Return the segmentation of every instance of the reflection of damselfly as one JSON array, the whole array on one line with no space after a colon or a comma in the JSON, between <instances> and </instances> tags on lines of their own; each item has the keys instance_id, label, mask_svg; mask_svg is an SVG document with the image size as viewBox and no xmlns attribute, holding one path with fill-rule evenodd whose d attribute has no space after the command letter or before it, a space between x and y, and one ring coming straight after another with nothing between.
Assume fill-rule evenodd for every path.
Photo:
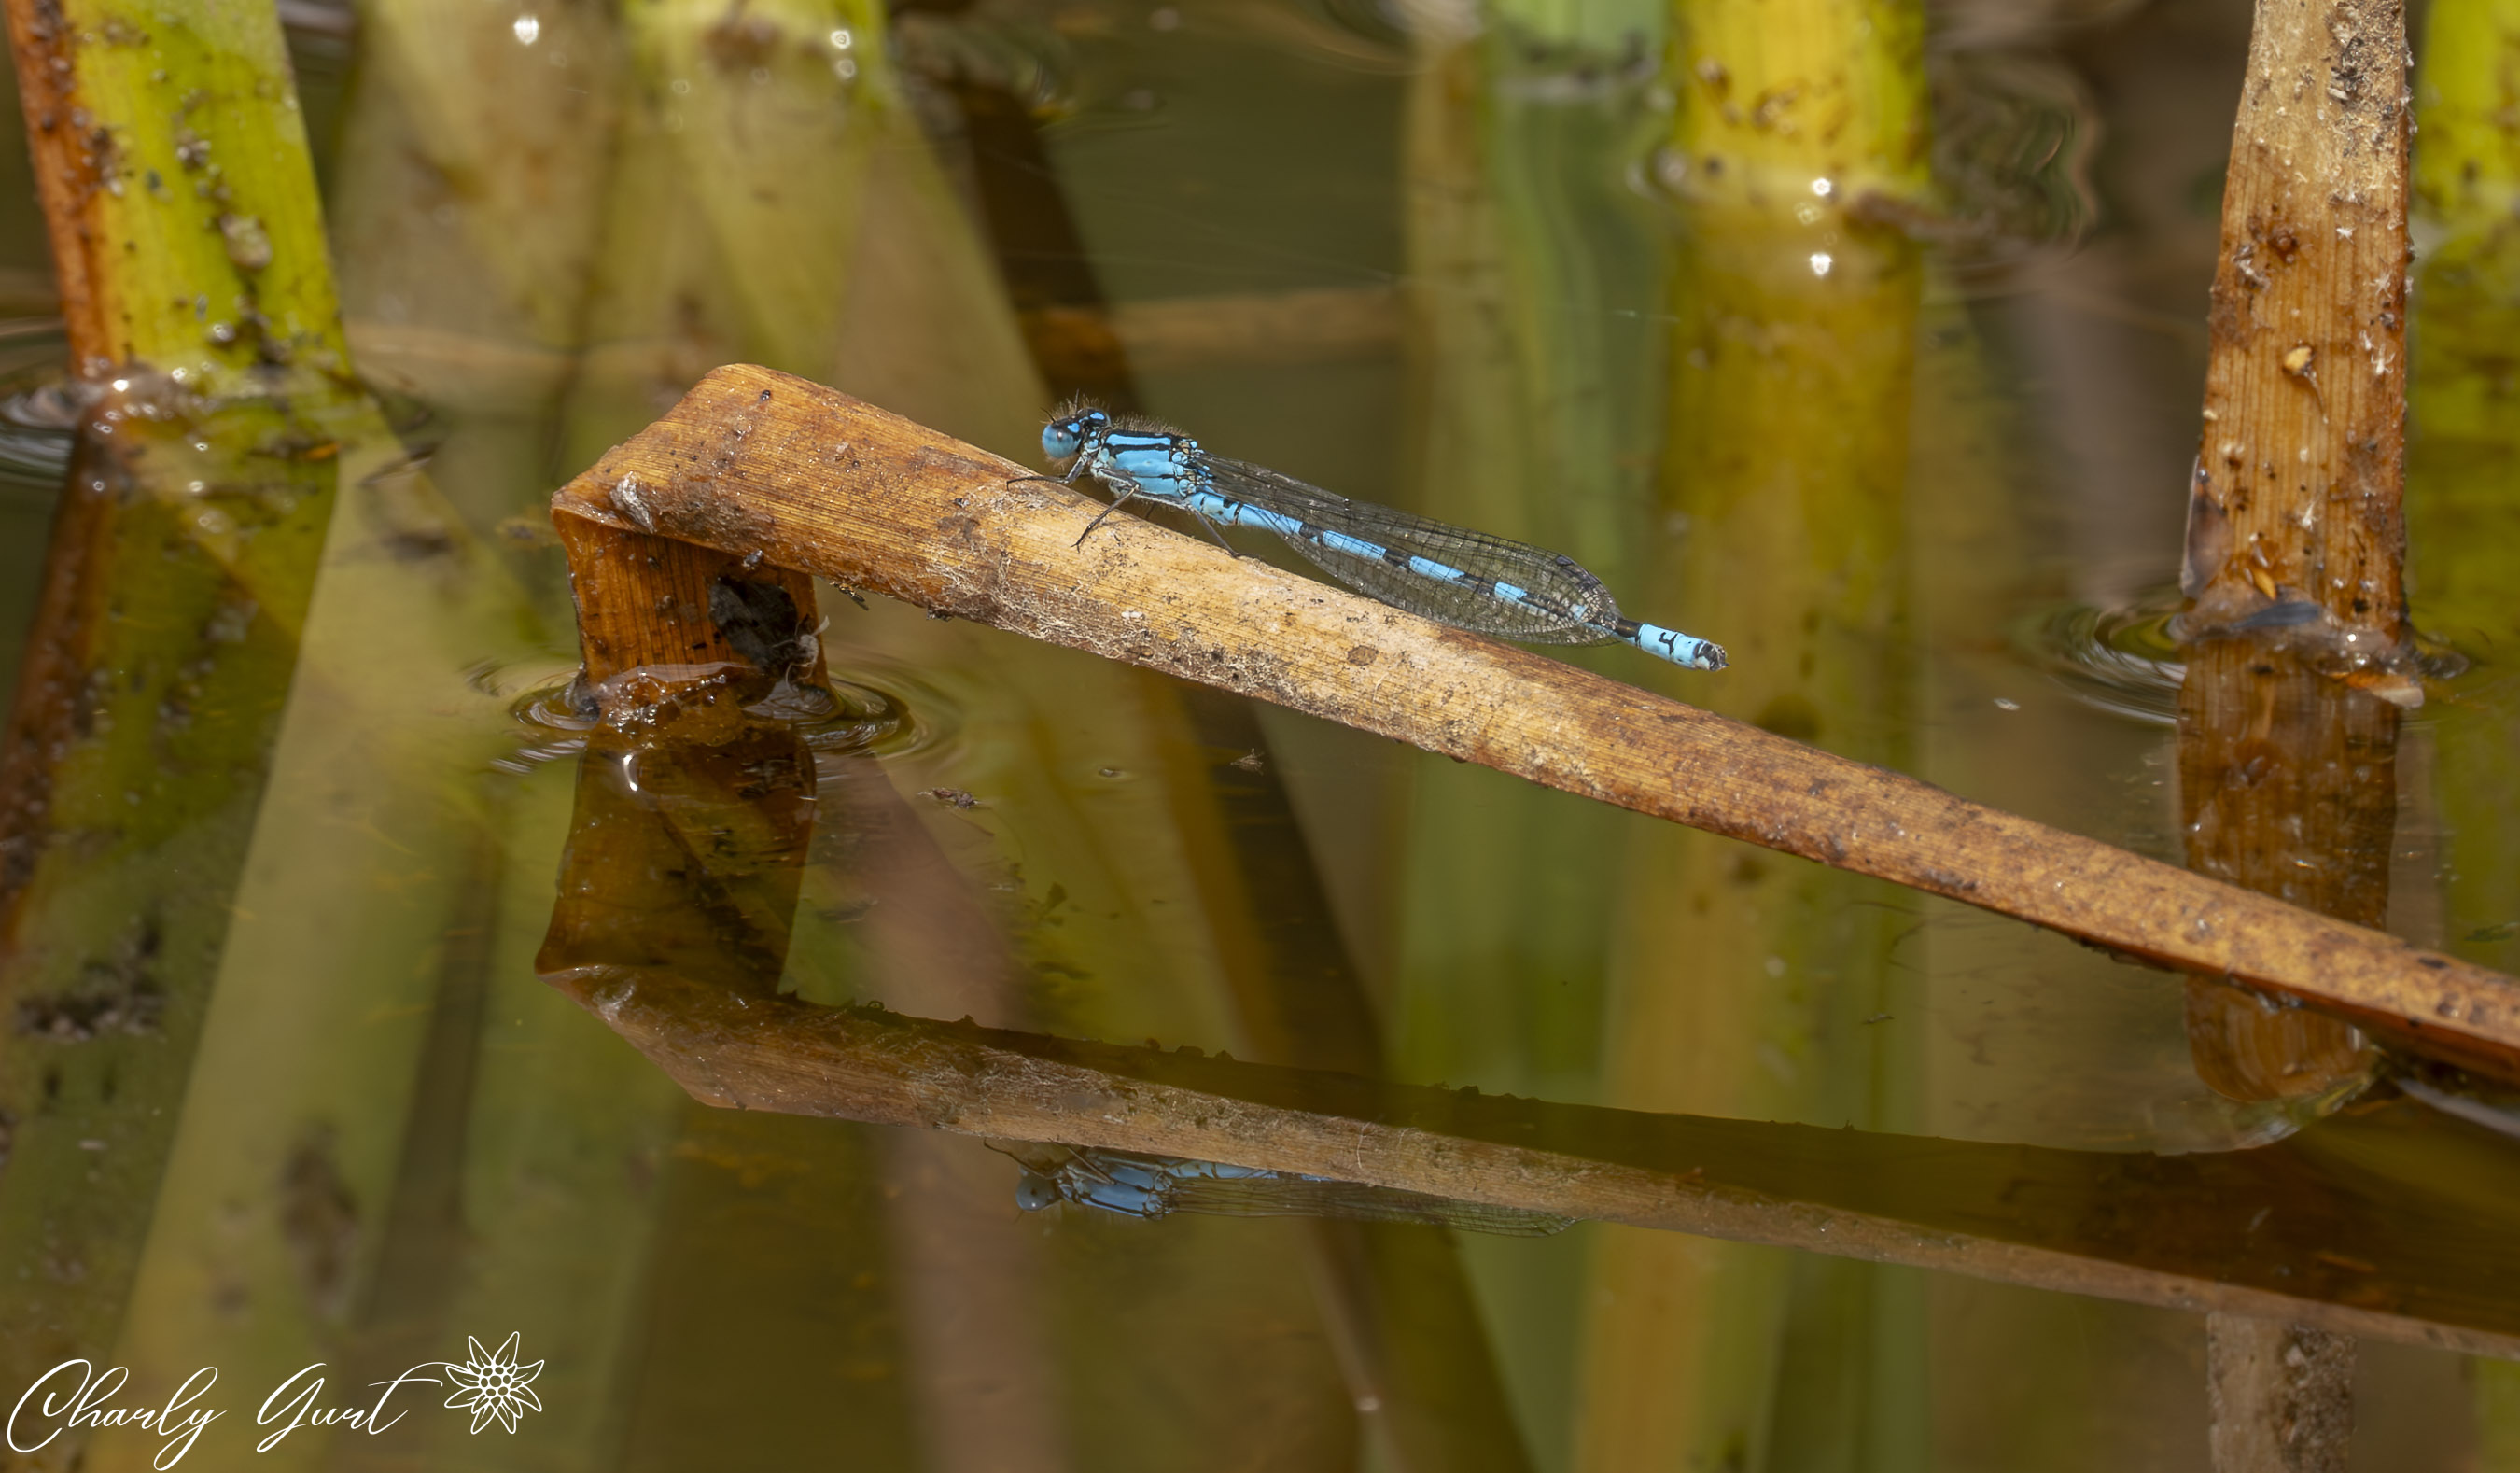
<instances>
[{"instance_id":1,"label":"reflection of damselfly","mask_svg":"<svg viewBox=\"0 0 2520 1473\"><path fill-rule=\"evenodd\" d=\"M1087 530L1133 498L1188 509L1213 534L1217 525L1265 527L1339 582L1385 603L1473 632L1532 643L1581 645L1619 641L1684 667L1711 671L1726 668L1727 652L1709 641L1625 617L1600 580L1566 555L1336 495L1267 469L1207 453L1195 439L1148 420L1116 417L1099 408L1070 406L1043 429L1043 451L1056 462L1072 462L1062 480L1090 474L1118 495Z\"/></svg>"},{"instance_id":2,"label":"reflection of damselfly","mask_svg":"<svg viewBox=\"0 0 2520 1473\"><path fill-rule=\"evenodd\" d=\"M1302 1216L1429 1225L1518 1236L1542 1236L1561 1231L1575 1220L1534 1211L1465 1202L1397 1188L1231 1165L1098 1148L1028 1143L996 1146L1023 1167L1015 1194L1019 1208L1037 1212L1060 1201L1118 1215L1153 1220L1175 1212L1229 1216Z\"/></svg>"}]
</instances>

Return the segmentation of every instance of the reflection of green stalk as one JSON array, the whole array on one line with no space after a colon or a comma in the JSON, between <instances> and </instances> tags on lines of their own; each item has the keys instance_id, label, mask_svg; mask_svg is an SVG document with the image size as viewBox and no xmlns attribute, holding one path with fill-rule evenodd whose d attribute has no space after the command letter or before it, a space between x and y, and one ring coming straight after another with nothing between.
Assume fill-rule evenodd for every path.
<instances>
[{"instance_id":1,"label":"reflection of green stalk","mask_svg":"<svg viewBox=\"0 0 2520 1473\"><path fill-rule=\"evenodd\" d=\"M2511 109L2520 90L2520 4L2510 0L2436 0L2429 13L2417 85L2417 142L2413 161L2415 213L2436 242L2419 267L2409 334L2408 444L2406 495L2410 603L2418 626L2488 659L2508 647L2515 631L2509 591L2520 572L2520 391L2509 369L2520 322L2520 143ZM2510 736L2511 706L2444 702L2435 732L2437 799L2445 826L2447 946L2463 956L2509 971L2520 962L2520 776ZM2498 1473L2520 1469L2520 1365L2482 1360L2475 1364L2481 1467Z\"/></svg>"},{"instance_id":2,"label":"reflection of green stalk","mask_svg":"<svg viewBox=\"0 0 2520 1473\"><path fill-rule=\"evenodd\" d=\"M180 427L144 424L75 463L79 484L58 517L46 591L9 735L5 989L14 1026L0 1029L0 1109L17 1127L0 1205L0 1320L43 1330L0 1338L0 1376L23 1384L62 1359L110 1347L164 1165L230 918L231 903L298 653L296 639L333 501L330 469L272 464L256 472L234 454L200 457L196 471L217 465L219 495L186 503L175 488L131 475L118 453L149 449L161 469L181 465L185 431L225 435L232 427L215 417ZM196 536L195 519L231 508L293 506L285 513L246 517L260 574L250 595ZM271 427L264 414L244 414L247 442Z\"/></svg>"},{"instance_id":3,"label":"reflection of green stalk","mask_svg":"<svg viewBox=\"0 0 2520 1473\"><path fill-rule=\"evenodd\" d=\"M1412 427L1417 507L1432 515L1566 551L1619 588L1630 587L1640 527L1649 517L1661 340L1645 307L1660 297L1660 247L1642 204L1624 190L1620 156L1639 118L1642 89L1619 74L1619 48L1650 45L1661 25L1651 7L1592 8L1596 29L1580 35L1547 5L1503 5L1489 34L1437 49L1412 88L1409 148L1411 353L1418 417ZM1451 762L1422 757L1411 768L1393 989L1393 1063L1402 1078L1450 1080L1557 1098L1585 1098L1594 1089L1621 841L1633 819ZM1465 1243L1533 1446L1561 1449L1569 1439L1582 1257L1580 1235L1541 1252Z\"/></svg>"},{"instance_id":4,"label":"reflection of green stalk","mask_svg":"<svg viewBox=\"0 0 2520 1473\"><path fill-rule=\"evenodd\" d=\"M1908 206L1923 192L1925 113L1920 7L1868 0L1801 0L1786 7L1705 0L1682 6L1671 74L1680 99L1673 132L1654 168L1688 211L1673 300L1672 395L1663 469L1667 505L1687 532L1646 605L1659 617L1727 645L1734 666L1690 691L1718 708L1851 756L1897 765L1907 702L1902 507L1920 263L1911 243L1864 222L1877 205ZM1636 1107L1862 1124L1897 1119L1909 1082L1881 1049L1895 1037L1861 1026L1883 1008L1893 915L1864 882L1691 835L1655 833L1631 852L1625 957L1611 1014L1615 1102ZM1826 1461L1827 1450L1783 1435L1803 1395L1868 1408L1860 1442L1893 1467L1922 1454L1919 1409L1884 1378L1919 1326L1896 1285L1859 1269L1809 1270L1772 1252L1611 1234L1597 1261L1588 1466L1786 1466Z\"/></svg>"},{"instance_id":5,"label":"reflection of green stalk","mask_svg":"<svg viewBox=\"0 0 2520 1473\"><path fill-rule=\"evenodd\" d=\"M539 519L552 473L550 425L584 322L620 109L621 51L609 7L449 8L432 0L367 0L361 7L359 80L348 96L329 199L343 307L362 372L408 387L427 401L449 431L431 467L477 530L523 513Z\"/></svg>"},{"instance_id":6,"label":"reflection of green stalk","mask_svg":"<svg viewBox=\"0 0 2520 1473\"><path fill-rule=\"evenodd\" d=\"M1412 317L1421 411L1416 434L1419 508L1433 515L1563 549L1618 586L1649 500L1651 396L1659 346L1645 325L1613 309L1656 296L1654 243L1617 198L1616 152L1624 119L1617 93L1557 106L1506 96L1524 40L1494 37L1444 54L1417 85L1412 145ZM1474 1078L1492 1087L1563 1093L1587 1089L1598 1051L1600 986L1622 819L1431 758L1414 773L1398 988L1398 1061L1411 1076Z\"/></svg>"},{"instance_id":7,"label":"reflection of green stalk","mask_svg":"<svg viewBox=\"0 0 2520 1473\"><path fill-rule=\"evenodd\" d=\"M2410 337L2412 364L2408 490L2410 579L2423 627L2455 642L2506 638L2513 626L2509 594L2520 527L2520 396L2509 370L2515 332L2520 332L2520 227L2511 210L2520 198L2520 133L2509 122L2520 79L2520 7L2507 0L2443 0L2431 9L2417 92L2420 146L2413 160L2416 215L2434 242L2421 264ZM2504 883L2501 894L2520 893L2520 885Z\"/></svg>"}]
</instances>

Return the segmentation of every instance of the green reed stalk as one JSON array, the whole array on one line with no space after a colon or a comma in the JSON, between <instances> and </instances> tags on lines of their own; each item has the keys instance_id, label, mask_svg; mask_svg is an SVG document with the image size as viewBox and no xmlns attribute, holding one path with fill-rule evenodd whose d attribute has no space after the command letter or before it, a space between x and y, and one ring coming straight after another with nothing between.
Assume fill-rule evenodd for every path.
<instances>
[{"instance_id":1,"label":"green reed stalk","mask_svg":"<svg viewBox=\"0 0 2520 1473\"><path fill-rule=\"evenodd\" d=\"M2520 5L2510 0L2437 0L2428 13L2417 77L2413 213L2435 241L2417 266L2409 335L2407 497L2408 600L2418 628L2490 660L2520 632L2508 593L2520 571L2520 390L2509 374L2510 345L2520 334L2520 131L2511 118L2509 78L2520 70ZM2509 738L2514 714L2506 700L2485 707L2446 702L2436 729L2436 798L2445 830L2447 949L2508 971L2520 961L2520 766ZM2481 1469L2520 1471L2520 1368L2505 1361L2474 1361Z\"/></svg>"},{"instance_id":2,"label":"green reed stalk","mask_svg":"<svg viewBox=\"0 0 2520 1473\"><path fill-rule=\"evenodd\" d=\"M44 603L11 728L5 963L12 1007L44 1025L0 1039L0 1103L18 1127L0 1221L7 1319L38 1330L9 1339L7 1365L85 1355L130 1365L136 1386L170 1386L212 1360L248 1379L325 1357L386 1260L380 1219L392 1197L435 998L478 973L467 937L484 884L479 813L454 786L485 758L464 668L527 631L511 589L429 485L348 372L310 163L277 26L267 7L71 5L12 8L23 98L75 361L101 393L57 524ZM147 1463L155 1442L110 1433L74 1451L93 1469Z\"/></svg>"},{"instance_id":3,"label":"green reed stalk","mask_svg":"<svg viewBox=\"0 0 2520 1473\"><path fill-rule=\"evenodd\" d=\"M2413 164L2416 214L2435 242L2418 265L2410 325L2407 506L2410 601L2418 627L2470 654L2490 659L2520 631L2508 596L2520 562L2520 397L2508 371L2510 344L2520 333L2520 137L2509 117L2507 77L2520 63L2520 9L2504 0L2447 0L2430 12L2417 89L2419 143ZM2440 718L2437 784L2447 831L2450 949L2506 970L2520 962L2520 831L2504 817L2520 811L2520 770L2512 762L2506 732L2509 710L2452 703Z\"/></svg>"},{"instance_id":4,"label":"green reed stalk","mask_svg":"<svg viewBox=\"0 0 2520 1473\"><path fill-rule=\"evenodd\" d=\"M2416 87L2418 144L2412 159L2413 212L2432 241L2418 265L2409 346L2408 575L2420 626L2455 644L2507 637L2513 626L2508 596L2520 515L2520 392L2507 372L2509 346L2520 322L2520 132L2509 115L2510 68L2520 65L2520 9L2506 0L2447 0L2429 9Z\"/></svg>"},{"instance_id":5,"label":"green reed stalk","mask_svg":"<svg viewBox=\"0 0 2520 1473\"><path fill-rule=\"evenodd\" d=\"M0 1029L0 1112L14 1135L0 1212L0 1320L22 1328L0 1348L0 1378L22 1385L66 1357L108 1353L132 1281L231 917L230 902L266 777L334 502L344 365L308 157L277 24L266 6L23 2L7 7L20 86L73 358L102 399L57 515L40 604L0 765L0 985L16 1025ZM282 395L211 410L188 396Z\"/></svg>"},{"instance_id":6,"label":"green reed stalk","mask_svg":"<svg viewBox=\"0 0 2520 1473\"><path fill-rule=\"evenodd\" d=\"M88 376L146 367L207 395L300 390L347 368L321 220L292 76L278 25L269 7L205 4L142 5L123 0L18 1L7 8L28 131L38 157L36 183L50 225L64 315L80 371Z\"/></svg>"},{"instance_id":7,"label":"green reed stalk","mask_svg":"<svg viewBox=\"0 0 2520 1473\"><path fill-rule=\"evenodd\" d=\"M1799 0L1786 6L1697 0L1678 8L1668 75L1677 110L1652 172L1682 207L1662 478L1671 525L1640 603L1659 619L1728 645L1733 668L1688 688L1689 698L1846 755L1902 766L1909 701L1903 493L1921 262L1911 242L1870 222L1914 206L1926 190L1922 8L1878 0ZM1885 1050L1895 1036L1862 1025L1888 1008L1888 952L1898 920L1877 887L1695 835L1658 833L1630 848L1622 962L1610 1010L1614 1102L1632 1107L1860 1124L1898 1117L1909 1082ZM1918 1409L1903 1398L1861 1394L1920 1328L1915 1311L1861 1271L1813 1270L1776 1252L1611 1234L1596 1260L1583 1467L1820 1466L1828 1451L1791 1434L1806 1397L1868 1407L1862 1439L1894 1467L1922 1455Z\"/></svg>"}]
</instances>

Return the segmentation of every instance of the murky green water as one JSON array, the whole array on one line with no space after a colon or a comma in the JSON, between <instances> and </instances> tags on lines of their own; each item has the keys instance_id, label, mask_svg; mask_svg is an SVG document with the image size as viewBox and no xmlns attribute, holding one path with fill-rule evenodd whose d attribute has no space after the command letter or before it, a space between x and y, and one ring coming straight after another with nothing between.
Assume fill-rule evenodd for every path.
<instances>
[{"instance_id":1,"label":"murky green water","mask_svg":"<svg viewBox=\"0 0 2520 1473\"><path fill-rule=\"evenodd\" d=\"M1986 224L1961 246L1885 246L1896 331L1846 328L1847 406L1762 437L1681 430L1777 340L1691 298L1729 249L1853 254L1834 216L1744 246L1658 185L1658 17L1403 15L1232 0L1080 2L744 19L461 6L420 30L311 13L294 36L361 369L431 407L419 468L485 549L426 607L337 548L242 876L229 934L161 1182L96 1187L146 1228L91 1306L142 1402L215 1364L226 1406L184 1466L1082 1469L2014 1470L2207 1467L2203 1317L1977 1277L1592 1223L1538 1240L1233 1219L1016 1212L1016 1165L968 1136L706 1107L537 972L567 845L589 852L589 740L562 692L577 661L564 566L541 520L551 491L721 361L768 362L1021 460L1058 391L1127 392L1225 455L1577 553L1641 612L1729 643L1741 671L1693 677L1612 647L1567 658L2072 830L2180 864L2179 652L2168 637L2225 149L2248 15L2229 3L1939 16L1931 54L1951 215ZM813 736L814 805L780 988L813 1003L1352 1072L1550 1101L2129 1156L2223 1155L2311 1139L2312 1197L2414 1260L2448 1222L2383 1198L2366 1157L2488 1215L2520 1186L2520 1148L2382 1088L2279 1102L2227 1098L2192 1063L2182 984L2000 917L1662 826L1367 736L830 588L821 648L848 711ZM2415 617L2445 644L2429 701L2400 736L2387 917L2395 933L2507 969L2520 960L2509 805L2520 724L2492 600L2427 621L2425 495L2509 473L2475 437L2416 465ZM2449 1351L2363 1343L2356 1467L2520 1468L2520 1380ZM326 1398L516 1334L541 1405L512 1434L430 1409L375 1435L309 1427L257 1453L254 1406L300 1365L325 1361ZM48 491L33 472L0 483L0 577L13 651L35 590ZM1070 373L1043 309L1102 312L1130 360L1125 375ZM0 297L41 315L41 232L24 208L0 223ZM1763 543L1743 532L1810 468L1855 489ZM742 980L734 931L678 939L657 900L658 946ZM160 1444L129 1429L97 1435L81 1467L139 1467ZM1795 297L1820 341L1880 306ZM2520 1302L2520 1280L2484 1252L2479 1300ZM0 366L41 365L57 342L0 339ZM15 1068L60 1048L20 1026ZM72 1302L87 1266L52 1259Z\"/></svg>"}]
</instances>

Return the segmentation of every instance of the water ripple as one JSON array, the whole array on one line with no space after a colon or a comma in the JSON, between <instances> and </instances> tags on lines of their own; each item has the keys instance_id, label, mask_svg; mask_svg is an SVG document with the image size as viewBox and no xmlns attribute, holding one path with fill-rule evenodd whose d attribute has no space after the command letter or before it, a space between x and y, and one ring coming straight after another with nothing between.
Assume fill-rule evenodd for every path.
<instances>
[{"instance_id":1,"label":"water ripple","mask_svg":"<svg viewBox=\"0 0 2520 1473\"><path fill-rule=\"evenodd\" d=\"M2132 604L2108 609L2076 603L2032 614L2015 624L2012 643L2017 653L2084 703L2101 711L2156 726L2175 727L2185 667L2172 625L2183 603L2176 588L2165 587L2140 595ZM2419 632L2416 637L2416 669L2428 687L2450 681L2469 672L2477 663L2458 648ZM2429 720L2428 706L2409 714L2413 721Z\"/></svg>"},{"instance_id":2,"label":"water ripple","mask_svg":"<svg viewBox=\"0 0 2520 1473\"><path fill-rule=\"evenodd\" d=\"M844 751L893 759L939 745L955 728L951 703L921 687L916 698L884 687L903 684L898 680L848 679L834 672L805 699L795 698L805 692L777 693L749 709L756 715L791 720L814 751ZM502 773L524 774L543 764L579 754L598 720L573 667L540 662L506 666L486 665L472 672L471 684L484 694L505 698L510 715L525 740L489 764Z\"/></svg>"}]
</instances>

